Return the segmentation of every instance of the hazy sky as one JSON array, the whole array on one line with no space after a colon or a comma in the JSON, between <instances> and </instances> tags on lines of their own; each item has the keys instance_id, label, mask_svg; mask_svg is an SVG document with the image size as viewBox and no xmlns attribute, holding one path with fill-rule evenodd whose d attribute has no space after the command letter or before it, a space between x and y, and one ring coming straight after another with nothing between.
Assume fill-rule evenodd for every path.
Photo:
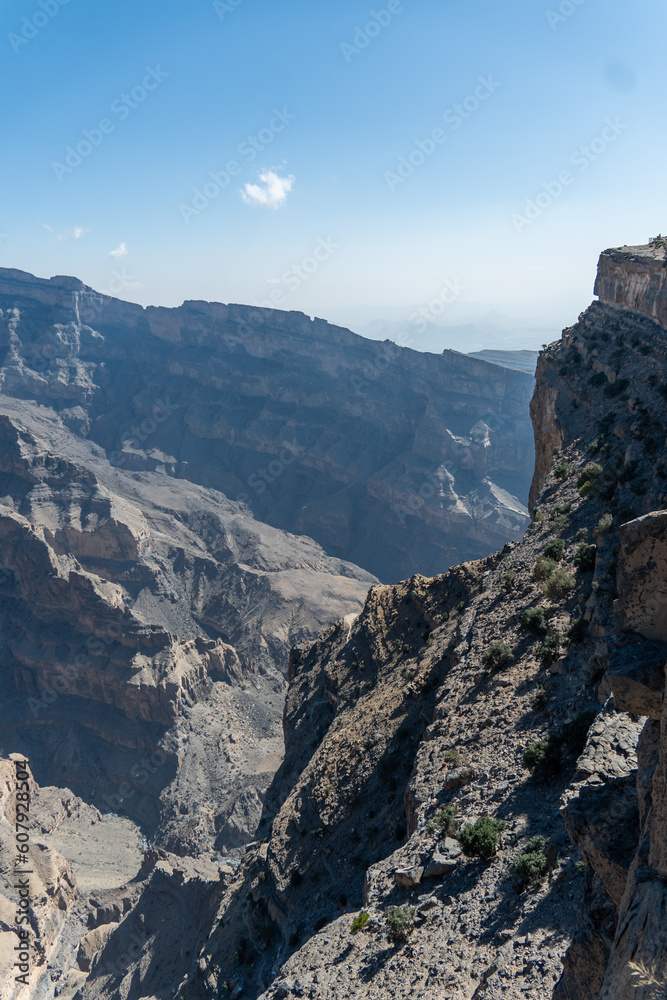
<instances>
[{"instance_id":1,"label":"hazy sky","mask_svg":"<svg viewBox=\"0 0 667 1000\"><path fill-rule=\"evenodd\" d=\"M177 305L186 298L268 304L327 317L407 316L420 306L438 323L497 309L563 326L591 301L596 258L603 247L644 242L667 225L663 168L667 144L664 57L667 17L664 0L394 0L318 0L163 0L159 3L124 0L18 0L3 4L0 69L3 98L0 228L0 264L44 275L73 274L99 289L146 304Z\"/></svg>"}]
</instances>

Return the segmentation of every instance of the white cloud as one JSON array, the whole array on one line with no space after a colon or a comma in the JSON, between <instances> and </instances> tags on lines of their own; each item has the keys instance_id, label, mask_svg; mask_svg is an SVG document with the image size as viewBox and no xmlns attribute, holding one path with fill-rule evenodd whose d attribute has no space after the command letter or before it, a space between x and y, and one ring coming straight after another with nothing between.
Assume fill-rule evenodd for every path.
<instances>
[{"instance_id":1,"label":"white cloud","mask_svg":"<svg viewBox=\"0 0 667 1000\"><path fill-rule=\"evenodd\" d=\"M295 179L293 175L281 177L272 170L262 170L259 175L260 184L245 184L241 194L244 201L249 204L271 209L276 209L285 203L288 194L292 189Z\"/></svg>"},{"instance_id":2,"label":"white cloud","mask_svg":"<svg viewBox=\"0 0 667 1000\"><path fill-rule=\"evenodd\" d=\"M110 251L110 256L117 258L121 258L126 256L129 252L128 248L124 242L121 242L114 250Z\"/></svg>"},{"instance_id":3,"label":"white cloud","mask_svg":"<svg viewBox=\"0 0 667 1000\"><path fill-rule=\"evenodd\" d=\"M89 230L79 227L75 227L71 230L57 234L57 241L75 241L83 237Z\"/></svg>"}]
</instances>

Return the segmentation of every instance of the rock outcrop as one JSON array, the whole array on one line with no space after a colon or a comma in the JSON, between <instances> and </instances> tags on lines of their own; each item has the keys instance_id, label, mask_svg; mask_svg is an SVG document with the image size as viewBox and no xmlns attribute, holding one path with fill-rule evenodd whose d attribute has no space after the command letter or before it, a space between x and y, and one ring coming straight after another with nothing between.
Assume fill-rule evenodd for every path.
<instances>
[{"instance_id":1,"label":"rock outcrop","mask_svg":"<svg viewBox=\"0 0 667 1000\"><path fill-rule=\"evenodd\" d=\"M223 492L229 499L245 501L258 519L281 529L310 536L334 556L351 561L386 580L439 571L459 561L479 556L521 535L528 523L526 502L533 463L532 435L527 410L534 383L531 376L450 351L434 356L366 339L303 314L192 301L176 309L146 308L99 295L72 278L37 279L23 272L0 270L0 392L20 398L38 400L56 409L69 428L104 448L115 466L131 470L155 470Z\"/></svg>"},{"instance_id":2,"label":"rock outcrop","mask_svg":"<svg viewBox=\"0 0 667 1000\"><path fill-rule=\"evenodd\" d=\"M614 307L638 313L654 321L667 330L667 251L662 243L650 246L629 246L605 251L600 258L595 290L601 302Z\"/></svg>"}]
</instances>

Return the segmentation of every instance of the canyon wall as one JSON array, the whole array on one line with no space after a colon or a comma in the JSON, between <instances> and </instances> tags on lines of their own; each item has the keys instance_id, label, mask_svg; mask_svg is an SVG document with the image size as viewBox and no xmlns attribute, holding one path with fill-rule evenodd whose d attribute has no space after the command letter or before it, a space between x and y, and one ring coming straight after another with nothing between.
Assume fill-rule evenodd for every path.
<instances>
[{"instance_id":1,"label":"canyon wall","mask_svg":"<svg viewBox=\"0 0 667 1000\"><path fill-rule=\"evenodd\" d=\"M522 533L528 523L526 502L533 465L533 442L527 410L534 383L531 375L452 352L428 356L388 342L374 342L304 314L202 302L187 302L175 309L137 306L99 295L72 278L38 279L18 271L0 270L0 392L17 398L38 400L54 408L69 428L104 448L111 462L121 469L158 471L217 490L248 505L257 519L282 529L312 537L332 555L357 563L384 580L400 579L418 571L431 574L461 560L482 555Z\"/></svg>"}]
</instances>

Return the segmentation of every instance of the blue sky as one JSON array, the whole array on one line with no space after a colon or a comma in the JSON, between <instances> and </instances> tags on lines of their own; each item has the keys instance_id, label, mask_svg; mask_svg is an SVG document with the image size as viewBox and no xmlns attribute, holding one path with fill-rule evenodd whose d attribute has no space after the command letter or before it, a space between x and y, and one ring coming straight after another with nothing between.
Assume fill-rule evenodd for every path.
<instances>
[{"instance_id":1,"label":"blue sky","mask_svg":"<svg viewBox=\"0 0 667 1000\"><path fill-rule=\"evenodd\" d=\"M1 163L0 264L47 276L72 273L96 288L145 304L177 305L185 299L267 303L356 324L375 316L401 320L440 298L447 306L432 310L435 322L457 322L496 308L524 323L565 326L590 302L597 255L606 247L641 242L667 227L663 171L667 142L663 52L667 26L665 0L518 0L502 5L495 0L338 0L334 2L247 0L145 3L93 0L17 0L2 6L0 77L4 94Z\"/></svg>"}]
</instances>

